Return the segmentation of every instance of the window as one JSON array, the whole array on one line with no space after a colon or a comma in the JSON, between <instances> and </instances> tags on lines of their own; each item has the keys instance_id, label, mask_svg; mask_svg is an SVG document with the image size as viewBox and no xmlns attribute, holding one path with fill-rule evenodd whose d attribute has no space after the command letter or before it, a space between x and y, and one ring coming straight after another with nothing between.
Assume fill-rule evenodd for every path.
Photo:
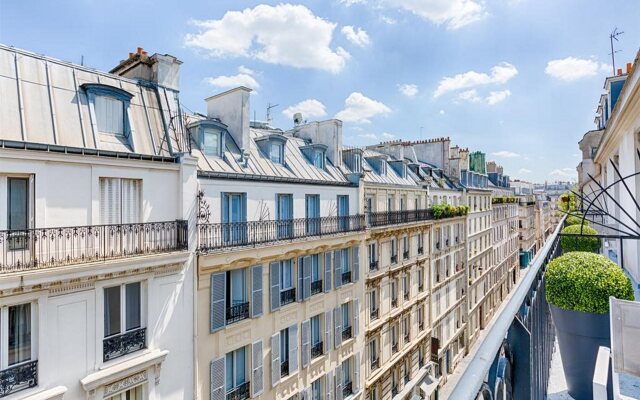
<instances>
[{"instance_id":1,"label":"window","mask_svg":"<svg viewBox=\"0 0 640 400\"><path fill-rule=\"evenodd\" d=\"M324 169L325 167L325 152L321 150L315 150L313 156L313 165L318 168L320 169Z\"/></svg>"},{"instance_id":2,"label":"window","mask_svg":"<svg viewBox=\"0 0 640 400\"><path fill-rule=\"evenodd\" d=\"M0 369L4 369L8 367L28 361L32 360L32 310L31 303L10 306L2 309L2 320L6 321L6 327L7 333L3 332L4 339L8 341L3 343L2 348L7 349L6 358L2 358Z\"/></svg>"},{"instance_id":3,"label":"window","mask_svg":"<svg viewBox=\"0 0 640 400\"><path fill-rule=\"evenodd\" d=\"M371 370L376 370L379 366L378 349L377 338L373 338L369 343L368 345L368 349L370 358Z\"/></svg>"},{"instance_id":4,"label":"window","mask_svg":"<svg viewBox=\"0 0 640 400\"><path fill-rule=\"evenodd\" d=\"M349 226L348 216L349 216L349 195L337 195L337 214L338 218L339 226L341 230L347 230Z\"/></svg>"},{"instance_id":5,"label":"window","mask_svg":"<svg viewBox=\"0 0 640 400\"><path fill-rule=\"evenodd\" d=\"M277 226L278 226L278 238L284 238L291 237L293 233L292 218L293 220L293 198L291 194L276 194L276 217L279 222Z\"/></svg>"},{"instance_id":6,"label":"window","mask_svg":"<svg viewBox=\"0 0 640 400\"><path fill-rule=\"evenodd\" d=\"M375 212L374 205L374 201L373 197L366 197L365 202L365 212L370 213L371 213Z\"/></svg>"},{"instance_id":7,"label":"window","mask_svg":"<svg viewBox=\"0 0 640 400\"><path fill-rule=\"evenodd\" d=\"M390 211L394 211L395 200L394 196L390 195L387 199L387 211L392 212Z\"/></svg>"},{"instance_id":8,"label":"window","mask_svg":"<svg viewBox=\"0 0 640 400\"><path fill-rule=\"evenodd\" d=\"M307 194L305 198L306 224L306 232L309 234L316 234L320 233L321 226L320 221L320 196L313 194Z\"/></svg>"},{"instance_id":9,"label":"window","mask_svg":"<svg viewBox=\"0 0 640 400\"><path fill-rule=\"evenodd\" d=\"M110 397L106 400L143 400L143 390L142 386L137 386L127 390L114 396Z\"/></svg>"},{"instance_id":10,"label":"window","mask_svg":"<svg viewBox=\"0 0 640 400\"><path fill-rule=\"evenodd\" d=\"M226 378L225 386L226 392L229 393L243 386L246 381L246 359L247 355L244 346L234 351L226 353L225 360L225 380Z\"/></svg>"},{"instance_id":11,"label":"window","mask_svg":"<svg viewBox=\"0 0 640 400\"><path fill-rule=\"evenodd\" d=\"M271 143L270 145L269 154L270 160L276 163L280 164L284 164L284 144L282 143Z\"/></svg>"},{"instance_id":12,"label":"window","mask_svg":"<svg viewBox=\"0 0 640 400\"><path fill-rule=\"evenodd\" d=\"M104 337L109 337L140 328L141 326L141 282L136 282L105 288L104 291Z\"/></svg>"},{"instance_id":13,"label":"window","mask_svg":"<svg viewBox=\"0 0 640 400\"><path fill-rule=\"evenodd\" d=\"M404 236L403 239L403 259L405 259L405 260L409 258L409 240L408 236Z\"/></svg>"},{"instance_id":14,"label":"window","mask_svg":"<svg viewBox=\"0 0 640 400\"><path fill-rule=\"evenodd\" d=\"M404 273L402 279L403 287L404 299L407 300L409 299L410 290L409 279L409 275L408 273Z\"/></svg>"},{"instance_id":15,"label":"window","mask_svg":"<svg viewBox=\"0 0 640 400\"><path fill-rule=\"evenodd\" d=\"M321 356L323 353L323 349L321 325L321 319L320 315L316 315L310 319L311 341L311 357L314 358Z\"/></svg>"},{"instance_id":16,"label":"window","mask_svg":"<svg viewBox=\"0 0 640 400\"><path fill-rule=\"evenodd\" d=\"M216 130L210 129L204 129L203 142L203 151L205 155L210 156L221 156L221 132Z\"/></svg>"},{"instance_id":17,"label":"window","mask_svg":"<svg viewBox=\"0 0 640 400\"><path fill-rule=\"evenodd\" d=\"M403 320L403 327L404 339L405 343L408 343L410 340L410 318L409 316L405 316Z\"/></svg>"},{"instance_id":18,"label":"window","mask_svg":"<svg viewBox=\"0 0 640 400\"><path fill-rule=\"evenodd\" d=\"M123 101L109 96L95 96L95 111L97 122L98 132L105 134L109 134L119 136L124 136L125 132L124 110L125 106Z\"/></svg>"},{"instance_id":19,"label":"window","mask_svg":"<svg viewBox=\"0 0 640 400\"><path fill-rule=\"evenodd\" d=\"M392 264L396 264L398 260L397 259L397 242L395 238L390 239L390 263Z\"/></svg>"},{"instance_id":20,"label":"window","mask_svg":"<svg viewBox=\"0 0 640 400\"><path fill-rule=\"evenodd\" d=\"M342 335L342 339L345 340L350 339L352 336L351 318L350 309L350 303L345 303L341 305L342 311L342 328L343 330Z\"/></svg>"},{"instance_id":21,"label":"window","mask_svg":"<svg viewBox=\"0 0 640 400\"><path fill-rule=\"evenodd\" d=\"M369 292L369 303L371 320L374 320L378 318L378 302L377 300L378 296L377 291L378 290L374 289Z\"/></svg>"},{"instance_id":22,"label":"window","mask_svg":"<svg viewBox=\"0 0 640 400\"><path fill-rule=\"evenodd\" d=\"M321 400L322 396L321 387L322 387L321 382L321 378L312 382L311 387L311 399L309 400Z\"/></svg>"},{"instance_id":23,"label":"window","mask_svg":"<svg viewBox=\"0 0 640 400\"><path fill-rule=\"evenodd\" d=\"M142 180L118 178L100 178L100 206L101 220L102 224L124 224L137 223L141 222L141 202Z\"/></svg>"},{"instance_id":24,"label":"window","mask_svg":"<svg viewBox=\"0 0 640 400\"><path fill-rule=\"evenodd\" d=\"M396 308L397 304L397 284L395 279L394 279L390 281L391 302L391 306Z\"/></svg>"},{"instance_id":25,"label":"window","mask_svg":"<svg viewBox=\"0 0 640 400\"><path fill-rule=\"evenodd\" d=\"M24 230L28 228L28 206L29 182L28 178L8 178L8 230Z\"/></svg>"},{"instance_id":26,"label":"window","mask_svg":"<svg viewBox=\"0 0 640 400\"><path fill-rule=\"evenodd\" d=\"M375 270L378 268L377 253L377 244L376 242L372 242L367 245L368 251L368 257L370 270Z\"/></svg>"},{"instance_id":27,"label":"window","mask_svg":"<svg viewBox=\"0 0 640 400\"><path fill-rule=\"evenodd\" d=\"M248 318L249 311L248 306L247 292L246 269L234 269L225 273L227 274L226 303L228 308L227 315L228 323L238 321L242 319Z\"/></svg>"},{"instance_id":28,"label":"window","mask_svg":"<svg viewBox=\"0 0 640 400\"><path fill-rule=\"evenodd\" d=\"M361 154L354 152L353 155L353 163L352 168L354 173L360 173L362 170L362 161Z\"/></svg>"},{"instance_id":29,"label":"window","mask_svg":"<svg viewBox=\"0 0 640 400\"><path fill-rule=\"evenodd\" d=\"M345 360L341 365L342 377L341 377L343 385L342 384L343 390L343 396L345 397L352 394L351 368L351 358Z\"/></svg>"},{"instance_id":30,"label":"window","mask_svg":"<svg viewBox=\"0 0 640 400\"><path fill-rule=\"evenodd\" d=\"M280 331L280 349L281 371L281 377L287 376L289 373L289 328L286 328Z\"/></svg>"},{"instance_id":31,"label":"window","mask_svg":"<svg viewBox=\"0 0 640 400\"><path fill-rule=\"evenodd\" d=\"M295 289L293 285L294 279L294 272L292 260L284 260L280 262L280 295L281 293L280 306L285 305L291 303L295 301Z\"/></svg>"}]
</instances>

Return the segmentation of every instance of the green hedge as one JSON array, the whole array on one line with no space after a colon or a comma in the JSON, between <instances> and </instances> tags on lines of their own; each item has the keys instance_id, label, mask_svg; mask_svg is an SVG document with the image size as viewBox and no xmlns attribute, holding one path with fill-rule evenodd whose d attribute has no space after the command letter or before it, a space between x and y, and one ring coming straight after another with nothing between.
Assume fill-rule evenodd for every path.
<instances>
[{"instance_id":1,"label":"green hedge","mask_svg":"<svg viewBox=\"0 0 640 400\"><path fill-rule=\"evenodd\" d=\"M634 300L634 294L632 284L621 268L607 258L601 255L587 252L570 252L553 260L549 263L545 276L545 289L547 301L551 304L563 309L602 314L609 313L609 297L612 296L619 299L628 300Z\"/></svg>"},{"instance_id":2,"label":"green hedge","mask_svg":"<svg viewBox=\"0 0 640 400\"><path fill-rule=\"evenodd\" d=\"M567 226L574 225L580 225L583 221L581 216L577 215L568 215L566 219L566 224ZM589 221L585 219L584 221L584 225L587 226L589 225Z\"/></svg>"},{"instance_id":3,"label":"green hedge","mask_svg":"<svg viewBox=\"0 0 640 400\"><path fill-rule=\"evenodd\" d=\"M432 207L432 212L435 219L447 218L468 215L469 207L465 205L455 206L448 204L437 204Z\"/></svg>"},{"instance_id":4,"label":"green hedge","mask_svg":"<svg viewBox=\"0 0 640 400\"><path fill-rule=\"evenodd\" d=\"M564 252L579 251L598 252L600 248L600 240L596 237L590 237L587 235L596 235L598 232L594 229L588 226L575 225L571 225L564 228L560 233L577 234L581 234L586 236L560 236L560 246Z\"/></svg>"}]
</instances>

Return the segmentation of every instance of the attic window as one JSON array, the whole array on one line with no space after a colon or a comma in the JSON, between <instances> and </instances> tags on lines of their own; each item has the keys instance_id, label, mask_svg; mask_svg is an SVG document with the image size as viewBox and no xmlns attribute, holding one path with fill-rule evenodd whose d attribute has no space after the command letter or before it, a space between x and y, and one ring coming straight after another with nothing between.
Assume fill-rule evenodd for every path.
<instances>
[{"instance_id":1,"label":"attic window","mask_svg":"<svg viewBox=\"0 0 640 400\"><path fill-rule=\"evenodd\" d=\"M221 156L221 133L219 130L211 129L204 129L203 138L203 151L205 155L210 156Z\"/></svg>"},{"instance_id":2,"label":"attic window","mask_svg":"<svg viewBox=\"0 0 640 400\"><path fill-rule=\"evenodd\" d=\"M325 167L325 152L322 150L315 150L313 154L313 165L318 168L320 169L324 169Z\"/></svg>"},{"instance_id":3,"label":"attic window","mask_svg":"<svg viewBox=\"0 0 640 400\"><path fill-rule=\"evenodd\" d=\"M125 113L124 108L124 102L110 96L97 95L95 99L95 108L98 130L100 133L120 136L124 136L125 132L125 126L124 117Z\"/></svg>"},{"instance_id":4,"label":"attic window","mask_svg":"<svg viewBox=\"0 0 640 400\"><path fill-rule=\"evenodd\" d=\"M276 142L271 142L270 144L269 155L271 161L279 164L283 164L284 162L284 143Z\"/></svg>"},{"instance_id":5,"label":"attic window","mask_svg":"<svg viewBox=\"0 0 640 400\"><path fill-rule=\"evenodd\" d=\"M385 161L383 160L379 160L379 175L382 176L386 176L387 174L387 165Z\"/></svg>"}]
</instances>

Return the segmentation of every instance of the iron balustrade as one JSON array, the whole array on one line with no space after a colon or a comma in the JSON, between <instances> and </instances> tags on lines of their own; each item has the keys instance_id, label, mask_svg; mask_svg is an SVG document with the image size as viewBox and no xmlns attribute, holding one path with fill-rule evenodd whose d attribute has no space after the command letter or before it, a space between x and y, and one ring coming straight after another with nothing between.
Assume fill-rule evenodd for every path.
<instances>
[{"instance_id":1,"label":"iron balustrade","mask_svg":"<svg viewBox=\"0 0 640 400\"><path fill-rule=\"evenodd\" d=\"M376 227L415 222L426 221L435 219L431 209L420 209L416 210L389 211L381 212L373 212L368 214L368 225L371 227Z\"/></svg>"},{"instance_id":2,"label":"iron balustrade","mask_svg":"<svg viewBox=\"0 0 640 400\"><path fill-rule=\"evenodd\" d=\"M377 308L372 310L371 310L370 314L370 318L371 320L375 320L378 319L379 315L379 309Z\"/></svg>"},{"instance_id":3,"label":"iron balustrade","mask_svg":"<svg viewBox=\"0 0 640 400\"><path fill-rule=\"evenodd\" d=\"M116 335L107 337L103 339L103 361L105 362L146 348L146 328L142 327Z\"/></svg>"},{"instance_id":4,"label":"iron balustrade","mask_svg":"<svg viewBox=\"0 0 640 400\"><path fill-rule=\"evenodd\" d=\"M34 360L19 364L0 371L0 398L4 397L22 390L35 387L38 385L38 360Z\"/></svg>"},{"instance_id":5,"label":"iron balustrade","mask_svg":"<svg viewBox=\"0 0 640 400\"><path fill-rule=\"evenodd\" d=\"M100 261L158 253L163 253L187 249L187 221L175 219L175 221L83 226L40 228L21 230L0 230L0 273L7 273Z\"/></svg>"},{"instance_id":6,"label":"iron balustrade","mask_svg":"<svg viewBox=\"0 0 640 400\"><path fill-rule=\"evenodd\" d=\"M324 348L323 347L323 342L318 342L313 345L311 349L311 358L314 359L323 355Z\"/></svg>"},{"instance_id":7,"label":"iron balustrade","mask_svg":"<svg viewBox=\"0 0 640 400\"><path fill-rule=\"evenodd\" d=\"M350 380L349 382L345 383L342 390L343 396L343 398L348 396L352 394L353 392L352 382Z\"/></svg>"},{"instance_id":8,"label":"iron balustrade","mask_svg":"<svg viewBox=\"0 0 640 400\"><path fill-rule=\"evenodd\" d=\"M226 307L226 324L230 324L249 318L249 302L243 302Z\"/></svg>"},{"instance_id":9,"label":"iron balustrade","mask_svg":"<svg viewBox=\"0 0 640 400\"><path fill-rule=\"evenodd\" d=\"M417 253L419 254L417 255L423 255L424 253L424 248L422 247L418 247Z\"/></svg>"},{"instance_id":10,"label":"iron balustrade","mask_svg":"<svg viewBox=\"0 0 640 400\"><path fill-rule=\"evenodd\" d=\"M281 366L280 370L281 374L281 377L284 377L289 375L289 361L287 360L281 362Z\"/></svg>"},{"instance_id":11,"label":"iron balustrade","mask_svg":"<svg viewBox=\"0 0 640 400\"><path fill-rule=\"evenodd\" d=\"M393 254L392 256L391 254L391 258L390 260L391 264L396 264L398 260L397 254Z\"/></svg>"},{"instance_id":12,"label":"iron balustrade","mask_svg":"<svg viewBox=\"0 0 640 400\"><path fill-rule=\"evenodd\" d=\"M398 351L398 343L396 342L397 343L393 343L392 346L392 353L394 353Z\"/></svg>"},{"instance_id":13,"label":"iron balustrade","mask_svg":"<svg viewBox=\"0 0 640 400\"><path fill-rule=\"evenodd\" d=\"M397 307L398 303L397 297L393 297L395 298L392 298L391 302L391 306L393 307Z\"/></svg>"},{"instance_id":14,"label":"iron balustrade","mask_svg":"<svg viewBox=\"0 0 640 400\"><path fill-rule=\"evenodd\" d=\"M378 261L376 260L372 261L369 264L370 271L374 271L378 269Z\"/></svg>"},{"instance_id":15,"label":"iron balustrade","mask_svg":"<svg viewBox=\"0 0 640 400\"><path fill-rule=\"evenodd\" d=\"M404 383L406 384L410 382L410 377L409 375L405 375L404 378Z\"/></svg>"},{"instance_id":16,"label":"iron balustrade","mask_svg":"<svg viewBox=\"0 0 640 400\"><path fill-rule=\"evenodd\" d=\"M205 253L211 251L223 250L230 247L255 246L316 236L331 235L350 232L363 231L366 227L364 215L353 215L349 216L340 216L313 218L303 218L284 220L273 220L220 223L204 223L198 224L199 242L198 251Z\"/></svg>"},{"instance_id":17,"label":"iron balustrade","mask_svg":"<svg viewBox=\"0 0 640 400\"><path fill-rule=\"evenodd\" d=\"M250 382L246 382L242 383L230 390L226 395L226 400L244 400L250 398Z\"/></svg>"},{"instance_id":18,"label":"iron balustrade","mask_svg":"<svg viewBox=\"0 0 640 400\"><path fill-rule=\"evenodd\" d=\"M392 397L395 397L398 393L398 389L397 385L394 385L392 388Z\"/></svg>"},{"instance_id":19,"label":"iron balustrade","mask_svg":"<svg viewBox=\"0 0 640 400\"><path fill-rule=\"evenodd\" d=\"M323 281L321 280L318 280L311 282L311 295L314 295L322 292L323 288Z\"/></svg>"},{"instance_id":20,"label":"iron balustrade","mask_svg":"<svg viewBox=\"0 0 640 400\"><path fill-rule=\"evenodd\" d=\"M407 291L405 292L404 293L404 298L405 300L409 300L409 292Z\"/></svg>"},{"instance_id":21,"label":"iron balustrade","mask_svg":"<svg viewBox=\"0 0 640 400\"><path fill-rule=\"evenodd\" d=\"M296 289L294 288L289 288L291 289L286 289L281 291L280 294L280 304L281 306L289 304L294 302L296 299L295 300L296 294Z\"/></svg>"},{"instance_id":22,"label":"iron balustrade","mask_svg":"<svg viewBox=\"0 0 640 400\"><path fill-rule=\"evenodd\" d=\"M404 251L403 254L403 259L405 259L405 260L409 258L409 251L407 250L408 251Z\"/></svg>"},{"instance_id":23,"label":"iron balustrade","mask_svg":"<svg viewBox=\"0 0 640 400\"><path fill-rule=\"evenodd\" d=\"M377 357L371 361L371 369L372 371L378 369L379 367L379 358Z\"/></svg>"},{"instance_id":24,"label":"iron balustrade","mask_svg":"<svg viewBox=\"0 0 640 400\"><path fill-rule=\"evenodd\" d=\"M342 340L347 340L351 338L352 338L352 328L350 325L342 330Z\"/></svg>"},{"instance_id":25,"label":"iron balustrade","mask_svg":"<svg viewBox=\"0 0 640 400\"><path fill-rule=\"evenodd\" d=\"M352 275L351 271L346 271L342 273L342 285L352 282Z\"/></svg>"}]
</instances>

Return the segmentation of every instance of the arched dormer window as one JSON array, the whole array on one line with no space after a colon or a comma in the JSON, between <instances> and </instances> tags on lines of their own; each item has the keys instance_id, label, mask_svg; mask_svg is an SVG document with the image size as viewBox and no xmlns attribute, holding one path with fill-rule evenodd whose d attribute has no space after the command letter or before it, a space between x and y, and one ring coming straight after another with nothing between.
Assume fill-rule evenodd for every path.
<instances>
[{"instance_id":1,"label":"arched dormer window","mask_svg":"<svg viewBox=\"0 0 640 400\"><path fill-rule=\"evenodd\" d=\"M258 146L267 157L273 162L278 164L285 165L285 146L287 139L285 136L278 134L270 134L256 139L255 140Z\"/></svg>"},{"instance_id":2,"label":"arched dormer window","mask_svg":"<svg viewBox=\"0 0 640 400\"><path fill-rule=\"evenodd\" d=\"M81 86L86 93L91 113L97 140L105 142L119 142L128 145L133 151L133 141L131 137L132 128L129 119L128 111L131 99L133 95L123 89L102 84L92 83L86 83Z\"/></svg>"}]
</instances>

